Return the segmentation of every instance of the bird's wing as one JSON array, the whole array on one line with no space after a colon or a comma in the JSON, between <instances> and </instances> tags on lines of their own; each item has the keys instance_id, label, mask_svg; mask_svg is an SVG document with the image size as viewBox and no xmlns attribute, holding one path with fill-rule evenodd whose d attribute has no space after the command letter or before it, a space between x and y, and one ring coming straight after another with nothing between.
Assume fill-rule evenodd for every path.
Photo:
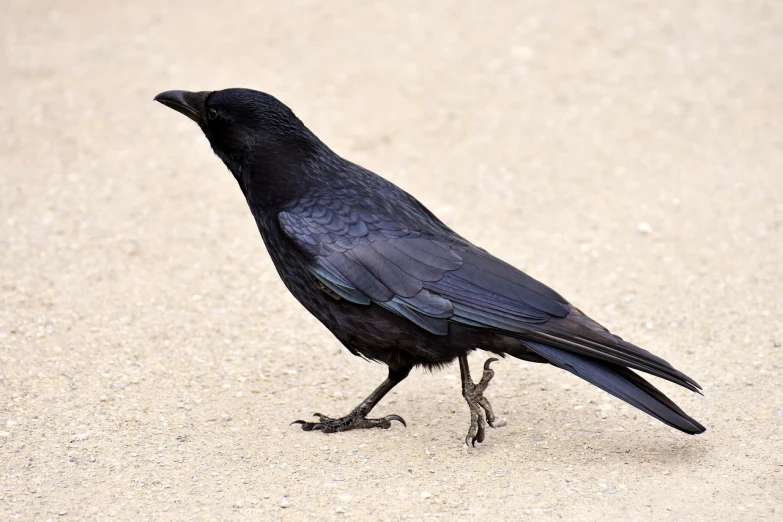
<instances>
[{"instance_id":1,"label":"bird's wing","mask_svg":"<svg viewBox=\"0 0 783 522\"><path fill-rule=\"evenodd\" d=\"M374 302L410 320L419 326L435 334L444 335L448 333L447 319L454 313L450 302L423 288L425 283L440 280L447 271L459 269L463 261L447 245L426 239L421 233L411 230L394 221L386 212L352 208L339 200L326 198L313 199L308 198L280 213L277 218L283 231L301 249L312 256L311 274L334 295L355 303L367 305Z\"/></svg>"},{"instance_id":2,"label":"bird's wing","mask_svg":"<svg viewBox=\"0 0 783 522\"><path fill-rule=\"evenodd\" d=\"M328 196L323 198L307 198L290 205L278 215L279 224L286 235L313 259L310 272L331 294L358 304L376 303L436 335L447 335L450 322L498 331L522 339L540 342L573 352L645 371L693 389L688 378L654 355L614 335L583 314L550 288L510 265L454 235L425 233L413 229L387 211L366 209L368 205L350 204L343 199Z\"/></svg>"},{"instance_id":3,"label":"bird's wing","mask_svg":"<svg viewBox=\"0 0 783 522\"><path fill-rule=\"evenodd\" d=\"M552 290L511 266L474 247L460 238L438 237L409 228L383 209L369 210L358 205L348 205L343 200L326 198L307 198L279 213L278 220L283 231L298 247L312 256L311 272L322 284L339 297L360 304L377 303L410 320L434 334L443 335L448 334L448 320L507 330L517 323L538 323L547 321L552 315L565 317L569 309L567 302Z\"/></svg>"}]
</instances>

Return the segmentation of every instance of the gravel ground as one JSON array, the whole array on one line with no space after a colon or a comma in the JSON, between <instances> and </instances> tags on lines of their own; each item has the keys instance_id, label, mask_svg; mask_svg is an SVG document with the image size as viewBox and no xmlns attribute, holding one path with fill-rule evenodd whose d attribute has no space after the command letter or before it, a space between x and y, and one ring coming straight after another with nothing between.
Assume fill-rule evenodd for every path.
<instances>
[{"instance_id":1,"label":"gravel ground","mask_svg":"<svg viewBox=\"0 0 783 522\"><path fill-rule=\"evenodd\" d=\"M2 93L0 103L0 518L7 520L434 519L778 519L783 518L783 270L783 5L775 0L435 2L268 2L140 1L123 3L2 0L0 23ZM432 375L417 370L379 405L377 413L403 415L409 427L328 435L304 432L287 424L318 411L343 415L383 379L385 368L353 357L295 302L279 281L235 183L192 122L151 101L156 93L171 88L200 89L250 86L278 95L332 148L407 188L461 234L547 283L612 330L673 362L704 385L704 398L665 383L660 386L709 429L705 435L687 438L564 372L515 360L500 361L488 396L507 423L476 450L462 445L469 419L455 366Z\"/></svg>"}]
</instances>

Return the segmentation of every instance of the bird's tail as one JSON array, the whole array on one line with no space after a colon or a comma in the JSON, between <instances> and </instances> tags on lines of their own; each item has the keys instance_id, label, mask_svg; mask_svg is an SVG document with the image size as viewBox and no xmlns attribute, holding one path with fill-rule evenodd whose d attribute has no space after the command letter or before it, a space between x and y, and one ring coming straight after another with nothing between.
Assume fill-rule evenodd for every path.
<instances>
[{"instance_id":1,"label":"bird's tail","mask_svg":"<svg viewBox=\"0 0 783 522\"><path fill-rule=\"evenodd\" d=\"M568 371L674 428L689 434L700 434L706 429L697 421L689 416L664 394L632 370L619 365L592 358L540 343L524 340L524 345L553 365ZM514 352L507 352L513 356Z\"/></svg>"}]
</instances>

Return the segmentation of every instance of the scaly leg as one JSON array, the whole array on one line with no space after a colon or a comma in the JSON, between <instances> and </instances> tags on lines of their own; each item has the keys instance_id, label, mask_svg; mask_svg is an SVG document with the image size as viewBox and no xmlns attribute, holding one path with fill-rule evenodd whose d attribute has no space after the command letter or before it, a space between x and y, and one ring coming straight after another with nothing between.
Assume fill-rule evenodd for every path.
<instances>
[{"instance_id":1,"label":"scaly leg","mask_svg":"<svg viewBox=\"0 0 783 522\"><path fill-rule=\"evenodd\" d=\"M462 385L462 393L470 409L471 415L471 425L465 440L466 445L484 442L485 436L485 423L484 414L486 418L486 422L490 427L494 427L495 416L489 402L483 395L495 373L490 367L491 363L497 361L496 357L485 360L483 375L478 385L473 383L470 373L467 356L461 356L459 360Z\"/></svg>"},{"instance_id":2,"label":"scaly leg","mask_svg":"<svg viewBox=\"0 0 783 522\"><path fill-rule=\"evenodd\" d=\"M377 419L370 419L366 417L375 405L395 386L407 377L411 368L394 369L390 368L388 378L377 388L349 414L340 418L332 418L318 413L313 414L320 419L316 422L308 422L301 420L295 421L291 424L301 424L303 431L312 431L316 430L331 433L359 429L365 429L377 427L388 429L391 425L391 420L396 420L406 426L404 419L396 414Z\"/></svg>"}]
</instances>

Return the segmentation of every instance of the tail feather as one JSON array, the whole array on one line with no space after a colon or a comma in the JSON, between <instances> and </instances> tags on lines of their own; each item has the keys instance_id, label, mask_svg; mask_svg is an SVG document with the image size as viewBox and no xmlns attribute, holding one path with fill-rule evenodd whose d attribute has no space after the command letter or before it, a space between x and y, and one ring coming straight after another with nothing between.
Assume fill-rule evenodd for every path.
<instances>
[{"instance_id":1,"label":"tail feather","mask_svg":"<svg viewBox=\"0 0 783 522\"><path fill-rule=\"evenodd\" d=\"M689 434L703 433L706 429L697 421L689 416L664 394L640 376L628 368L539 343L523 340L524 345L554 365L572 373L670 426Z\"/></svg>"}]
</instances>

